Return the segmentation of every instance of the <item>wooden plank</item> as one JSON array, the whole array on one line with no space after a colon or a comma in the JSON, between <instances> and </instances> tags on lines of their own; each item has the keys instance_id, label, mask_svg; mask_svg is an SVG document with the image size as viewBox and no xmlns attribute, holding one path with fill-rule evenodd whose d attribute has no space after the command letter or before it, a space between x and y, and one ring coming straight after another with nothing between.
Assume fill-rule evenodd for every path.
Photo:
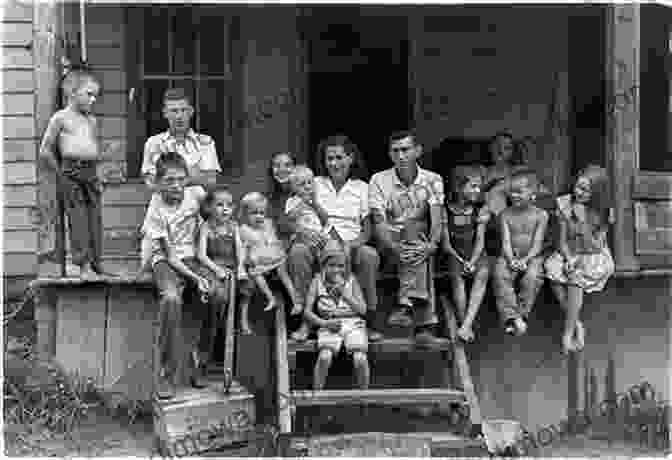
<instances>
[{"instance_id":1,"label":"wooden plank","mask_svg":"<svg viewBox=\"0 0 672 460\"><path fill-rule=\"evenodd\" d=\"M34 253L21 253L7 252L6 247L3 256L3 276L33 275L37 273L37 255Z\"/></svg>"},{"instance_id":2,"label":"wooden plank","mask_svg":"<svg viewBox=\"0 0 672 460\"><path fill-rule=\"evenodd\" d=\"M633 198L638 199L651 199L672 200L672 173L667 173L640 172L634 176L633 191Z\"/></svg>"},{"instance_id":3,"label":"wooden plank","mask_svg":"<svg viewBox=\"0 0 672 460\"><path fill-rule=\"evenodd\" d=\"M12 92L31 92L35 90L35 84L33 72L32 70L3 70L3 84L2 91L3 93Z\"/></svg>"},{"instance_id":4,"label":"wooden plank","mask_svg":"<svg viewBox=\"0 0 672 460\"><path fill-rule=\"evenodd\" d=\"M343 434L332 436L314 436L304 440L307 447L306 457L386 457L431 458L432 438L424 433L357 433L355 434Z\"/></svg>"},{"instance_id":5,"label":"wooden plank","mask_svg":"<svg viewBox=\"0 0 672 460\"><path fill-rule=\"evenodd\" d=\"M35 211L33 207L5 207L3 209L3 223L5 230L10 230L35 228ZM7 247L6 242L4 247Z\"/></svg>"},{"instance_id":6,"label":"wooden plank","mask_svg":"<svg viewBox=\"0 0 672 460\"><path fill-rule=\"evenodd\" d=\"M32 51L23 47L3 47L2 50L3 57L2 62L2 69L33 69L33 60Z\"/></svg>"},{"instance_id":7,"label":"wooden plank","mask_svg":"<svg viewBox=\"0 0 672 460\"><path fill-rule=\"evenodd\" d=\"M37 177L36 166L34 162L18 162L14 163L4 163L5 184L15 185L24 184L35 184L37 181Z\"/></svg>"},{"instance_id":8,"label":"wooden plank","mask_svg":"<svg viewBox=\"0 0 672 460\"><path fill-rule=\"evenodd\" d=\"M31 139L35 137L35 127L34 118L29 116L2 116L3 130L3 139Z\"/></svg>"},{"instance_id":9,"label":"wooden plank","mask_svg":"<svg viewBox=\"0 0 672 460\"><path fill-rule=\"evenodd\" d=\"M136 255L140 253L140 234L137 228L133 229L126 229L104 230L103 243L102 245L104 254L109 255L119 255L121 256Z\"/></svg>"},{"instance_id":10,"label":"wooden plank","mask_svg":"<svg viewBox=\"0 0 672 460\"><path fill-rule=\"evenodd\" d=\"M57 310L56 359L66 372L77 373L81 376L93 378L97 385L102 384L105 370L105 344L106 326L107 288L98 284L75 286L60 288L57 293Z\"/></svg>"},{"instance_id":11,"label":"wooden plank","mask_svg":"<svg viewBox=\"0 0 672 460\"><path fill-rule=\"evenodd\" d=\"M111 22L97 22L94 27L87 28L87 45L94 47L100 45L111 45L120 46L124 43L123 30L123 25L122 21L116 22L109 21Z\"/></svg>"},{"instance_id":12,"label":"wooden plank","mask_svg":"<svg viewBox=\"0 0 672 460\"><path fill-rule=\"evenodd\" d=\"M106 116L121 117L125 115L126 111L126 106L127 96L125 92L118 92L106 91L101 98L96 101L95 107L95 111L98 116Z\"/></svg>"},{"instance_id":13,"label":"wooden plank","mask_svg":"<svg viewBox=\"0 0 672 460\"><path fill-rule=\"evenodd\" d=\"M38 141L34 139L33 140L29 139L16 140L12 139L3 139L2 153L4 162L31 161L35 161L37 157Z\"/></svg>"},{"instance_id":14,"label":"wooden plank","mask_svg":"<svg viewBox=\"0 0 672 460\"><path fill-rule=\"evenodd\" d=\"M286 395L290 395L290 381L288 357L287 332L285 321L285 309L281 301L281 305L275 309L275 335L276 339L275 348L276 378L276 383L278 415L278 424L280 433L287 433L292 432L292 422L291 405L286 403Z\"/></svg>"},{"instance_id":15,"label":"wooden plank","mask_svg":"<svg viewBox=\"0 0 672 460\"><path fill-rule=\"evenodd\" d=\"M147 206L151 197L151 193L143 182L137 181L139 182L127 182L119 184L111 184L107 186L103 194L103 206L118 205L126 205Z\"/></svg>"},{"instance_id":16,"label":"wooden plank","mask_svg":"<svg viewBox=\"0 0 672 460\"><path fill-rule=\"evenodd\" d=\"M37 251L37 239L38 235L36 230L9 230L5 229L3 233L4 238L3 243L5 250L10 250L16 252L26 252L28 253Z\"/></svg>"},{"instance_id":17,"label":"wooden plank","mask_svg":"<svg viewBox=\"0 0 672 460\"><path fill-rule=\"evenodd\" d=\"M639 230L657 228L672 228L672 201L648 202L634 201L635 215L635 229Z\"/></svg>"},{"instance_id":18,"label":"wooden plank","mask_svg":"<svg viewBox=\"0 0 672 460\"><path fill-rule=\"evenodd\" d=\"M16 22L17 23L3 21L0 41L3 45L14 46L20 46L29 48L32 42L32 23L28 22L22 22L24 23Z\"/></svg>"},{"instance_id":19,"label":"wooden plank","mask_svg":"<svg viewBox=\"0 0 672 460\"><path fill-rule=\"evenodd\" d=\"M11 93L2 95L3 102L0 106L1 111L0 115L25 115L32 116L34 112L34 95L31 93Z\"/></svg>"},{"instance_id":20,"label":"wooden plank","mask_svg":"<svg viewBox=\"0 0 672 460\"><path fill-rule=\"evenodd\" d=\"M410 352L417 349L414 339L406 337L387 337L380 341L369 343L368 354L378 354ZM317 352L317 342L314 340L308 340L304 342L292 342L289 346L288 354L292 355L303 352ZM447 344L431 348L431 351L452 351L452 344L446 343Z\"/></svg>"},{"instance_id":21,"label":"wooden plank","mask_svg":"<svg viewBox=\"0 0 672 460\"><path fill-rule=\"evenodd\" d=\"M154 322L157 317L158 307L150 285L120 285L110 287L107 322L106 351L104 385L111 390L120 392L132 400L150 400L152 391L152 355Z\"/></svg>"},{"instance_id":22,"label":"wooden plank","mask_svg":"<svg viewBox=\"0 0 672 460\"><path fill-rule=\"evenodd\" d=\"M132 205L126 206L113 205L104 207L103 216L103 228L119 227L121 224L125 227L141 226L145 215L145 207Z\"/></svg>"},{"instance_id":23,"label":"wooden plank","mask_svg":"<svg viewBox=\"0 0 672 460\"><path fill-rule=\"evenodd\" d=\"M32 22L33 17L32 2L15 0L6 0L3 5L2 21L5 22L20 22L18 21Z\"/></svg>"},{"instance_id":24,"label":"wooden plank","mask_svg":"<svg viewBox=\"0 0 672 460\"><path fill-rule=\"evenodd\" d=\"M314 391L310 390L292 391L292 403L298 407L315 406L375 405L388 405L392 406L437 404L441 402L465 402L466 398L464 392L458 390L443 388L386 388L382 389L352 390L326 390Z\"/></svg>"},{"instance_id":25,"label":"wooden plank","mask_svg":"<svg viewBox=\"0 0 672 460\"><path fill-rule=\"evenodd\" d=\"M636 253L643 255L672 255L672 228L660 228L656 229L652 229L638 230L636 234Z\"/></svg>"},{"instance_id":26,"label":"wooden plank","mask_svg":"<svg viewBox=\"0 0 672 460\"><path fill-rule=\"evenodd\" d=\"M112 91L117 92L126 90L125 77L125 72L122 70L109 69L105 69L95 73L101 81L102 90L103 92Z\"/></svg>"},{"instance_id":27,"label":"wooden plank","mask_svg":"<svg viewBox=\"0 0 672 460\"><path fill-rule=\"evenodd\" d=\"M11 185L5 184L3 187L3 202L4 206L13 207L34 207L37 203L37 186L33 185Z\"/></svg>"},{"instance_id":28,"label":"wooden plank","mask_svg":"<svg viewBox=\"0 0 672 460\"><path fill-rule=\"evenodd\" d=\"M87 22L92 25L105 24L123 24L123 7L118 4L114 5L94 4L96 5L90 5L87 9Z\"/></svg>"}]
</instances>

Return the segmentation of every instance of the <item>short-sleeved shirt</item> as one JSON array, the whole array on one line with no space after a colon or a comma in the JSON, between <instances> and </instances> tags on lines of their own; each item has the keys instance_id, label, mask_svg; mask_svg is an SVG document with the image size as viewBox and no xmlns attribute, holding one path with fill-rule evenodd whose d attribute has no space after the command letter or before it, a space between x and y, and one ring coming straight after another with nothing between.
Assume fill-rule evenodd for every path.
<instances>
[{"instance_id":1,"label":"short-sleeved shirt","mask_svg":"<svg viewBox=\"0 0 672 460\"><path fill-rule=\"evenodd\" d=\"M302 227L315 232L320 232L324 230L316 210L306 203L299 196L292 196L287 199L285 206L285 212L296 224Z\"/></svg>"},{"instance_id":2,"label":"short-sleeved shirt","mask_svg":"<svg viewBox=\"0 0 672 460\"><path fill-rule=\"evenodd\" d=\"M332 225L342 240L348 242L357 238L362 230L362 221L369 213L368 185L364 181L357 179L348 179L344 185L337 192L330 178L320 176L313 179L318 202L327 211L329 219L328 224Z\"/></svg>"},{"instance_id":3,"label":"short-sleeved shirt","mask_svg":"<svg viewBox=\"0 0 672 460\"><path fill-rule=\"evenodd\" d=\"M173 249L178 258L183 259L196 256L197 235L201 220L199 212L200 204L206 193L202 187L198 186L185 187L183 200L178 206L170 206L165 203L158 194L154 193L148 207L142 229L143 236L142 253L143 267L149 262L152 266L157 262L166 258L158 243L158 239L164 238L169 246Z\"/></svg>"},{"instance_id":4,"label":"short-sleeved shirt","mask_svg":"<svg viewBox=\"0 0 672 460\"><path fill-rule=\"evenodd\" d=\"M343 295L335 297L327 289L323 273L320 273L314 278L310 289L312 289L316 299L314 307L316 314L323 319L346 318L359 316L348 303L342 299L344 294L365 306L361 290L354 276L350 276L345 283L343 290Z\"/></svg>"},{"instance_id":5,"label":"short-sleeved shirt","mask_svg":"<svg viewBox=\"0 0 672 460\"><path fill-rule=\"evenodd\" d=\"M143 175L147 174L154 175L156 171L156 163L161 154L171 151L175 151L184 158L191 174L197 169L201 171L221 171L214 140L209 136L202 134L198 134L190 129L187 134L183 143L177 141L175 137L168 131L163 132L147 139L144 148L143 160L141 171Z\"/></svg>"},{"instance_id":6,"label":"short-sleeved shirt","mask_svg":"<svg viewBox=\"0 0 672 460\"><path fill-rule=\"evenodd\" d=\"M401 231L405 222L412 219L419 220L428 216L430 206L443 204L445 198L444 193L443 181L440 175L422 168L418 167L416 178L410 186L406 186L398 176L395 167L374 174L369 185L369 204L371 211L379 211L384 217L391 230Z\"/></svg>"}]
</instances>

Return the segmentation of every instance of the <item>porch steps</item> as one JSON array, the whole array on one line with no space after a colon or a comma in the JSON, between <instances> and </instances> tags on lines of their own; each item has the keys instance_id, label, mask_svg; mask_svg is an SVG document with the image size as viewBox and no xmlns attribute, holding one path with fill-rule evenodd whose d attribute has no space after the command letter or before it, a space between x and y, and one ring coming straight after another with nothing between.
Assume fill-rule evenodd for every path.
<instances>
[{"instance_id":1,"label":"porch steps","mask_svg":"<svg viewBox=\"0 0 672 460\"><path fill-rule=\"evenodd\" d=\"M354 406L377 405L400 406L418 406L445 403L465 403L467 399L463 391L445 388L382 388L384 389L348 390L322 390L318 391L306 390L295 390L291 392L291 404L296 407L323 406Z\"/></svg>"}]
</instances>

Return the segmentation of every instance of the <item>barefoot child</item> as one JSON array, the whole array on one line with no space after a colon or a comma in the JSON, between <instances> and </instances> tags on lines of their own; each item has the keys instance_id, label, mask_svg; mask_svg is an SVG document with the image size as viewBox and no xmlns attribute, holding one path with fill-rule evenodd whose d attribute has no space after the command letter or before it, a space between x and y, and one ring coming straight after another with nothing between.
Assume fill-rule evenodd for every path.
<instances>
[{"instance_id":1,"label":"barefoot child","mask_svg":"<svg viewBox=\"0 0 672 460\"><path fill-rule=\"evenodd\" d=\"M548 221L548 213L533 204L537 187L536 177L532 171L520 171L512 175L509 190L510 205L500 214L500 230L502 237L502 254L498 257L494 270L494 289L497 307L503 320L506 332L515 335L525 334L527 327L525 320L530 313L542 284L543 259L542 255L543 243ZM519 286L517 290L515 284L519 279Z\"/></svg>"},{"instance_id":2,"label":"barefoot child","mask_svg":"<svg viewBox=\"0 0 672 460\"><path fill-rule=\"evenodd\" d=\"M209 190L202 204L201 213L206 220L201 226L199 233L198 258L202 265L201 274L213 282L217 280L221 283L221 291L218 297L222 302L218 304L211 304L208 349L208 354L204 361L212 357L214 343L219 324L225 316L226 309L236 300L229 297L238 291L242 302L249 303L247 286L248 276L243 263L243 252L238 225L232 218L234 210L233 198L228 188L221 185L217 185ZM245 333L249 333L249 325L245 324Z\"/></svg>"},{"instance_id":3,"label":"barefoot child","mask_svg":"<svg viewBox=\"0 0 672 460\"><path fill-rule=\"evenodd\" d=\"M252 192L245 195L241 201L241 219L240 234L245 254L245 264L250 277L254 280L257 287L263 292L267 299L267 304L264 311L274 310L278 303L269 287L265 276L275 270L288 293L295 309L303 310L303 305L298 307L294 288L286 267L286 255L281 243L278 238L272 221L266 217L268 205L267 199L260 192ZM241 307L241 330L246 324L249 331L248 310L248 305L244 304Z\"/></svg>"},{"instance_id":4,"label":"barefoot child","mask_svg":"<svg viewBox=\"0 0 672 460\"><path fill-rule=\"evenodd\" d=\"M212 303L219 304L223 300L218 296L221 288L214 276L209 280L200 274L203 270L196 257L196 233L201 220L198 210L206 192L199 186L185 187L188 177L186 162L175 151L161 155L156 164L156 181L158 192L154 194L148 207L142 229L144 236L149 242L142 247L150 249L143 256L151 266L154 283L158 291L160 308L159 321L156 379L157 392L160 398L170 398L174 396L176 387L182 386L188 378L194 388L202 386L195 371L199 364L198 351L194 348L190 354L183 334L188 330L201 330L199 322L201 305L197 303L184 304L182 296L185 288L195 289ZM192 323L189 329L185 327L187 322ZM199 348L203 351L203 339Z\"/></svg>"},{"instance_id":5,"label":"barefoot child","mask_svg":"<svg viewBox=\"0 0 672 460\"><path fill-rule=\"evenodd\" d=\"M50 119L40 147L40 156L57 175L57 186L64 201L65 212L68 218L72 262L77 266L77 270L69 275L79 276L87 278L103 274L100 266L102 222L100 202L101 194L100 182L97 176L96 165L103 157L99 142L99 130L96 118L93 113L93 106L99 94L100 88L99 82L93 74L85 70L71 70L63 80L63 91L68 97L67 107L56 112Z\"/></svg>"},{"instance_id":6,"label":"barefoot child","mask_svg":"<svg viewBox=\"0 0 672 460\"><path fill-rule=\"evenodd\" d=\"M453 299L461 317L462 323L457 333L461 339L468 342L473 341L474 337L472 326L477 315L484 296L490 272L490 261L484 250L486 226L490 217L488 210L481 206L483 176L484 172L482 167L457 167L454 172L454 183L453 201L446 204L446 222L442 242L443 251L448 254L448 260ZM466 283L467 278L472 280L470 293L467 298Z\"/></svg>"},{"instance_id":7,"label":"barefoot child","mask_svg":"<svg viewBox=\"0 0 672 460\"><path fill-rule=\"evenodd\" d=\"M324 388L330 367L334 357L344 345L347 352L352 354L358 386L362 389L368 389L370 372L367 355L368 345L365 317L367 309L360 286L356 278L349 273L346 254L338 242L330 240L325 247L321 259L322 270L313 280L309 289L304 314L308 321L318 327L318 345L319 353L314 372L314 390L320 390Z\"/></svg>"},{"instance_id":8,"label":"barefoot child","mask_svg":"<svg viewBox=\"0 0 672 460\"><path fill-rule=\"evenodd\" d=\"M606 240L607 232L609 204L607 198L608 179L604 168L591 165L579 173L572 194L557 197L557 210L560 230L558 250L549 257L545 264L547 277L551 280L553 290L561 306L566 312L566 321L562 341L562 348L565 353L584 349L585 331L579 316L583 303L583 293L600 292L614 271L614 263Z\"/></svg>"}]
</instances>

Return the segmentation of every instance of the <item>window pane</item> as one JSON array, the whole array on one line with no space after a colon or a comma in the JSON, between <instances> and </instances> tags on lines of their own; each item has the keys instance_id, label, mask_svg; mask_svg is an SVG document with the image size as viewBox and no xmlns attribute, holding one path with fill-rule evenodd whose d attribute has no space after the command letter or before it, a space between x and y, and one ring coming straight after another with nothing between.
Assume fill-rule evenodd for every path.
<instances>
[{"instance_id":1,"label":"window pane","mask_svg":"<svg viewBox=\"0 0 672 460\"><path fill-rule=\"evenodd\" d=\"M162 112L162 101L163 95L168 86L168 81L154 80L152 81L145 81L144 88L144 102L143 106L146 125L146 133L148 137L159 133L167 129L167 123L163 117Z\"/></svg>"},{"instance_id":2,"label":"window pane","mask_svg":"<svg viewBox=\"0 0 672 460\"><path fill-rule=\"evenodd\" d=\"M168 34L170 19L169 9L164 7L156 6L152 6L145 9L144 46L144 71L147 75L153 73L164 74L169 72L169 59Z\"/></svg>"},{"instance_id":3,"label":"window pane","mask_svg":"<svg viewBox=\"0 0 672 460\"><path fill-rule=\"evenodd\" d=\"M232 151L231 140L232 136L231 101L226 89L226 82L222 81L203 81L199 83L199 99L200 103L198 109L200 117L200 132L212 136L215 142L220 162L224 175L231 174L239 165L238 157L234 156Z\"/></svg>"},{"instance_id":4,"label":"window pane","mask_svg":"<svg viewBox=\"0 0 672 460\"><path fill-rule=\"evenodd\" d=\"M221 15L211 14L201 14L199 18L199 24L198 31L200 34L200 43L199 47L200 59L200 73L213 75L216 74L220 75L228 73L229 69L230 58L229 21L227 17Z\"/></svg>"},{"instance_id":5,"label":"window pane","mask_svg":"<svg viewBox=\"0 0 672 460\"><path fill-rule=\"evenodd\" d=\"M173 67L172 72L184 75L191 75L194 71L194 27L198 27L198 24L193 24L191 11L191 8L185 7L175 8L173 20L173 36L172 40L174 53Z\"/></svg>"}]
</instances>

